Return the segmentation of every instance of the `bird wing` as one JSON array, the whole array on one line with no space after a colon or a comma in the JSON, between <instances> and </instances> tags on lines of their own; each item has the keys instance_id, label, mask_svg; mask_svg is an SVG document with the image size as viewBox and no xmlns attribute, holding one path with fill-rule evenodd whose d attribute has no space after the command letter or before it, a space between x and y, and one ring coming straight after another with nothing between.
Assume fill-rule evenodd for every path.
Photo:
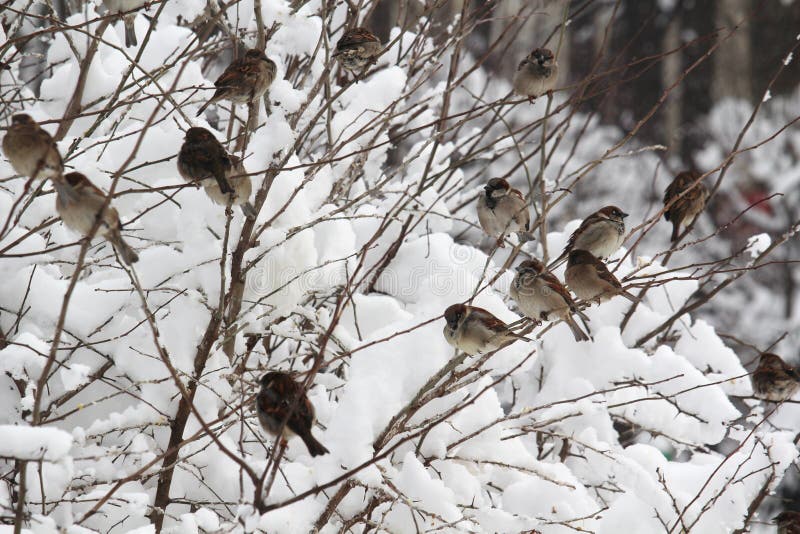
<instances>
[{"instance_id":1,"label":"bird wing","mask_svg":"<svg viewBox=\"0 0 800 534\"><path fill-rule=\"evenodd\" d=\"M556 293L563 299L570 309L574 311L576 307L576 305L571 295L567 289L556 277L556 276L549 272L545 272L539 275L539 277L546 285L549 288Z\"/></svg>"},{"instance_id":2,"label":"bird wing","mask_svg":"<svg viewBox=\"0 0 800 534\"><path fill-rule=\"evenodd\" d=\"M596 271L599 278L607 282L617 289L621 289L622 285L620 281L610 272L605 264L600 260L596 260L594 266Z\"/></svg>"},{"instance_id":3,"label":"bird wing","mask_svg":"<svg viewBox=\"0 0 800 534\"><path fill-rule=\"evenodd\" d=\"M368 42L379 42L378 38L373 33L366 29L358 27L345 32L343 36L338 41L336 46L337 50L341 50L358 46Z\"/></svg>"}]
</instances>

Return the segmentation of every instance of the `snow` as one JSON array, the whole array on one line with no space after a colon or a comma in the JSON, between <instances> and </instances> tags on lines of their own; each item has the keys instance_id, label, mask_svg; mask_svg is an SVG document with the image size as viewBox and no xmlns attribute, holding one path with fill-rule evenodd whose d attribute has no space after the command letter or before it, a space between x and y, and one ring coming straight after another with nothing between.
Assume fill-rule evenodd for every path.
<instances>
[{"instance_id":1,"label":"snow","mask_svg":"<svg viewBox=\"0 0 800 534\"><path fill-rule=\"evenodd\" d=\"M182 396L154 344L162 346L184 386L198 385L171 488L165 532L309 532L342 484L327 486L302 500L263 514L255 506L253 482L229 453L261 475L276 440L260 429L251 404L259 376L268 369L309 370L325 339L324 362L307 394L316 411L315 436L331 450L329 455L312 458L296 436L291 439L267 499L268 506L328 483L382 454L381 458L347 477L353 485L321 532L335 532L361 514L387 532L658 532L680 520L698 532L734 531L771 474L774 488L798 456L791 430L800 416L800 407L771 408L753 401L745 350L718 333L718 318L701 310L681 314L671 327L639 345L637 340L671 319L702 287L693 265L695 248L664 266L670 225L660 221L640 244L634 232L608 264L633 293L656 281L623 327L631 303L620 297L586 309L592 341L577 344L564 324L536 326L529 336L483 360L468 357L439 381L449 387L409 413L403 412L435 374L455 361L442 335L442 311L452 303L470 301L511 324L522 317L507 296L514 265L504 271L512 247L492 252L478 226L473 204L487 177L509 174L512 183L527 193L527 173L538 173L538 157L519 166L519 153L538 147L538 138L520 143L498 120L466 119L458 136L438 134L449 48L437 60L413 64L409 50L435 54L440 44L427 36L391 30L398 42L378 61L375 72L346 88L330 107L330 117L312 127L300 150L292 146L315 116L327 117L325 91L311 93L327 65L319 53L311 60L324 22L310 1L295 13L287 0L262 0L265 25L278 24L266 52L278 65L278 80L271 87L272 114L261 117L243 159L257 191L268 170L286 156L285 166L275 177L255 226L260 230L243 259L247 267L242 310L230 326L225 318L200 376L195 383L196 351L230 281L230 263L245 219L236 209L229 230L228 250L223 252L226 214L197 188L141 192L142 186L172 188L184 184L174 168L184 129L199 124L225 140L229 113L193 118L224 64L182 52L195 36L177 23L201 15L205 3L187 0L166 3L139 67L166 68L157 82L185 106L180 114L168 100L117 185L113 200L140 260L133 268L159 333L155 340L128 273L115 263L106 242L98 239L87 251L87 268L79 274L61 335L61 342L40 399L46 411L45 425L28 425L73 269L78 237L59 222L25 237L26 232L54 216L52 191L35 198L0 243L0 250L21 238L0 264L0 326L9 343L0 349L0 455L10 473L16 458L34 461L23 476L29 477L28 508L39 511L46 499L46 516L33 516L31 530L155 532L150 517L172 423ZM579 113L568 122L569 109L548 123L567 121L544 172L553 205L545 238L550 260L561 251L584 216L612 201L630 213L628 231L654 214L651 197L667 180L660 156L633 143L573 184L571 182L625 133ZM94 114L79 119L59 146L68 164L108 191L162 93L136 69L120 94L123 102L90 134ZM86 39L77 39L74 52L58 32L46 57L53 66L28 110L39 121L62 116L77 78L76 54L86 54ZM731 166L729 183L741 185L747 175L770 181L777 190L796 191L800 173L784 156L800 146L796 131L760 149L760 157L742 153ZM120 23L112 24L89 73L88 113L103 109L130 65ZM714 140L696 154L696 163L707 170L720 165L753 108L749 103L722 100L707 119ZM499 101L509 91L508 81L478 69L452 90L451 112L464 112L476 97ZM0 160L0 213L8 213L24 189L5 159ZM228 10L250 46L255 25L252 0ZM546 102L519 105L505 118L517 128L541 118ZM753 260L773 244L776 233L760 233L747 240L746 254ZM368 291L376 267L411 219L398 251ZM757 120L745 144L774 132L774 122ZM777 116L797 100L772 99L764 107ZM520 246L521 257L545 255L537 239ZM744 303L762 309L775 306L763 290ZM342 5L331 15L335 29L347 19ZM347 176L349 193L333 195L332 187ZM139 14L136 34L143 40L149 21ZM79 24L96 16L91 9L69 18ZM714 230L701 216L695 238ZM463 164L459 161L474 147L491 145ZM402 426L377 443L402 412ZM8 506L7 488L0 488L0 505ZM674 10L674 0L659 1L659 8ZM220 258L226 252L226 272L220 273ZM723 311L742 310L737 300Z\"/></svg>"},{"instance_id":2,"label":"snow","mask_svg":"<svg viewBox=\"0 0 800 534\"><path fill-rule=\"evenodd\" d=\"M749 237L747 244L747 250L752 258L756 258L762 254L771 245L772 241L769 235L764 233Z\"/></svg>"},{"instance_id":3,"label":"snow","mask_svg":"<svg viewBox=\"0 0 800 534\"><path fill-rule=\"evenodd\" d=\"M54 462L64 459L72 448L72 436L68 433L57 428L31 427L4 424L0 426L0 435L4 436L0 444L0 456L3 457L24 460L43 460Z\"/></svg>"}]
</instances>

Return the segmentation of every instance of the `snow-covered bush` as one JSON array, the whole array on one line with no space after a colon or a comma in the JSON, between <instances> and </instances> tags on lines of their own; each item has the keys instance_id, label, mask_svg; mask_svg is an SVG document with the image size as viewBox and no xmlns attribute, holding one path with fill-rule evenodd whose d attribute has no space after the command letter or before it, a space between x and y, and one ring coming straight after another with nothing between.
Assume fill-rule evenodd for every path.
<instances>
[{"instance_id":1,"label":"snow-covered bush","mask_svg":"<svg viewBox=\"0 0 800 534\"><path fill-rule=\"evenodd\" d=\"M5 48L10 70L0 71L5 104L2 119L25 110L56 136L67 169L80 171L113 196L127 239L141 258L131 269L118 262L111 246L98 238L88 244L56 219L52 185L33 195L4 158L0 163L0 365L3 369L0 454L5 482L0 491L3 521L32 531L309 532L723 532L746 528L767 492L775 488L799 453L793 442L798 408L754 402L747 370L707 320L693 316L696 307L741 274L725 256L703 265L664 263L670 235L652 195L658 148L576 111L566 89L532 103L509 95L510 83L482 68L483 54L467 48L464 39L486 16L481 8L442 21L439 2L420 3L414 24L392 29L378 62L358 82L336 66L331 50L357 10L354 2L247 0L219 3L186 0L150 3L135 19L139 48L124 47L124 28L97 3L84 3L59 25L26 13L25 1L12 2L11 46L23 46L26 33L47 30L47 66L39 89L19 79L20 54ZM514 265L529 256L557 257L580 220L611 198L628 210L629 239L610 264L616 275L644 297L637 307L622 298L587 308L593 341L576 343L565 324L543 325L528 334L531 339L483 356L456 354L441 335L444 308L468 300L511 324L520 318L507 296ZM253 183L256 221L216 204L178 176L175 162L186 129L193 124L209 128L242 158ZM284 447L260 428L252 402L262 373L276 369L296 371L318 413L315 434L331 453L312 458L297 438ZM194 118L229 59L232 40L248 47L263 44L279 70L265 106L238 107L233 120L226 104ZM473 205L486 180L506 175L530 199L535 240L497 250L481 232ZM745 258L754 270L791 236L786 226ZM689 239L691 249L718 238L705 218ZM727 148L703 169L719 171L733 147ZM738 149L763 141L766 130ZM360 23L372 5L361 1Z\"/></svg>"}]
</instances>

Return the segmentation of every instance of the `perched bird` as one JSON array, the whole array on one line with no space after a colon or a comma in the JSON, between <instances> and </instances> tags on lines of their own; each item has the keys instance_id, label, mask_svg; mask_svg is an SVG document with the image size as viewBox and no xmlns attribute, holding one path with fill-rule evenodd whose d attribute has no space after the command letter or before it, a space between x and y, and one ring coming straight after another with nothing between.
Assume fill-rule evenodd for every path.
<instances>
[{"instance_id":1,"label":"perched bird","mask_svg":"<svg viewBox=\"0 0 800 534\"><path fill-rule=\"evenodd\" d=\"M752 375L752 381L756 396L774 402L779 402L791 398L800 386L800 373L782 360L779 356L771 353L762 353L758 365Z\"/></svg>"},{"instance_id":2,"label":"perched bird","mask_svg":"<svg viewBox=\"0 0 800 534\"><path fill-rule=\"evenodd\" d=\"M201 106L197 111L197 116L201 116L208 106L221 100L228 100L236 104L248 104L263 96L272 84L278 71L277 65L262 51L252 48L245 53L243 58L235 60L228 66L214 83L216 90L210 100Z\"/></svg>"},{"instance_id":3,"label":"perched bird","mask_svg":"<svg viewBox=\"0 0 800 534\"><path fill-rule=\"evenodd\" d=\"M261 388L256 398L256 410L260 424L265 431L275 437L282 430L282 438L286 440L293 435L300 437L304 443L312 457L329 453L329 450L313 437L311 429L315 421L315 411L314 407L303 390L302 385L296 382L288 372L272 371L263 375L260 380Z\"/></svg>"},{"instance_id":4,"label":"perched bird","mask_svg":"<svg viewBox=\"0 0 800 534\"><path fill-rule=\"evenodd\" d=\"M578 325L571 314L578 314L585 323L589 320L577 307L569 292L552 273L548 271L543 263L537 259L533 258L522 262L517 268L517 273L511 284L510 296L517 304L521 312L534 321L549 320L551 315L562 320L568 325L577 341L583 341L590 340L588 336Z\"/></svg>"},{"instance_id":5,"label":"perched bird","mask_svg":"<svg viewBox=\"0 0 800 534\"><path fill-rule=\"evenodd\" d=\"M217 89L211 99L201 106L196 115L200 116L210 104L223 100L228 100L235 104L250 103L263 96L267 91L276 77L277 69L275 62L268 58L263 51L255 49L249 49L242 58L233 61L216 80L214 84Z\"/></svg>"},{"instance_id":6,"label":"perched bird","mask_svg":"<svg viewBox=\"0 0 800 534\"><path fill-rule=\"evenodd\" d=\"M126 47L130 47L138 45L134 24L137 10L146 4L148 0L103 0L105 6L111 13L122 14L125 30L125 35Z\"/></svg>"},{"instance_id":7,"label":"perched bird","mask_svg":"<svg viewBox=\"0 0 800 534\"><path fill-rule=\"evenodd\" d=\"M56 192L56 209L65 225L74 231L85 237L89 234L100 216L101 220L96 233L106 238L113 246L124 262L129 265L138 261L138 255L123 239L121 235L121 225L117 210L109 204L101 214L101 210L106 200L106 194L89 181L85 175L77 172L71 172L54 181Z\"/></svg>"},{"instance_id":8,"label":"perched bird","mask_svg":"<svg viewBox=\"0 0 800 534\"><path fill-rule=\"evenodd\" d=\"M229 170L226 174L226 178L234 190L234 194L224 194L215 180L207 179L201 182L206 194L210 197L212 201L218 204L227 206L229 204L241 206L242 211L247 218L255 219L257 215L255 209L249 200L252 190L252 183L239 157L234 155L228 155L231 165Z\"/></svg>"},{"instance_id":9,"label":"perched bird","mask_svg":"<svg viewBox=\"0 0 800 534\"><path fill-rule=\"evenodd\" d=\"M696 171L685 171L678 174L665 191L663 201L666 208L664 215L665 219L672 222L673 228L671 239L673 243L677 241L681 226L688 226L702 211L705 207L709 193L705 185L697 181L702 175ZM682 197L678 198L682 193Z\"/></svg>"},{"instance_id":10,"label":"perched bird","mask_svg":"<svg viewBox=\"0 0 800 534\"><path fill-rule=\"evenodd\" d=\"M508 325L486 310L478 307L461 304L455 304L448 307L444 313L446 324L443 331L444 337L450 345L470 355L491 352L517 340L532 341L511 331Z\"/></svg>"},{"instance_id":11,"label":"perched bird","mask_svg":"<svg viewBox=\"0 0 800 534\"><path fill-rule=\"evenodd\" d=\"M346 31L337 43L335 51L331 56L335 57L343 68L354 72L360 71L369 64L374 63L382 49L382 45L379 39L368 29L361 27L356 27Z\"/></svg>"},{"instance_id":12,"label":"perched bird","mask_svg":"<svg viewBox=\"0 0 800 534\"><path fill-rule=\"evenodd\" d=\"M620 281L611 273L603 262L586 250L574 250L569 253L567 267L565 273L565 280L569 288L580 298L587 301L594 300L598 303L608 300L615 296L620 295L634 302L639 302L638 298L622 288Z\"/></svg>"},{"instance_id":13,"label":"perched bird","mask_svg":"<svg viewBox=\"0 0 800 534\"><path fill-rule=\"evenodd\" d=\"M790 510L786 510L777 515L772 521L778 526L777 534L800 534L800 512Z\"/></svg>"},{"instance_id":14,"label":"perched bird","mask_svg":"<svg viewBox=\"0 0 800 534\"><path fill-rule=\"evenodd\" d=\"M232 171L232 163L224 147L207 129L200 127L192 127L185 133L185 140L180 151L177 164L179 173L186 181L200 185L205 180L215 179L219 189L224 195L235 193L226 177Z\"/></svg>"},{"instance_id":15,"label":"perched bird","mask_svg":"<svg viewBox=\"0 0 800 534\"><path fill-rule=\"evenodd\" d=\"M2 141L3 152L17 173L32 179L44 179L59 176L63 173L63 162L55 142L50 134L42 128L28 114L17 114L12 116L12 123Z\"/></svg>"},{"instance_id":16,"label":"perched bird","mask_svg":"<svg viewBox=\"0 0 800 534\"><path fill-rule=\"evenodd\" d=\"M492 178L484 187L485 194L479 196L477 206L478 218L481 226L488 235L497 239L498 246L504 247L504 237L507 233L526 232L530 229L530 216L527 205L521 192L511 188L508 182L501 178Z\"/></svg>"},{"instance_id":17,"label":"perched bird","mask_svg":"<svg viewBox=\"0 0 800 534\"><path fill-rule=\"evenodd\" d=\"M515 92L532 100L554 89L556 85L558 74L558 64L551 50L544 48L536 48L526 58L521 61L513 78L512 85Z\"/></svg>"},{"instance_id":18,"label":"perched bird","mask_svg":"<svg viewBox=\"0 0 800 534\"><path fill-rule=\"evenodd\" d=\"M619 249L624 240L625 228L624 219L629 214L622 212L617 206L606 206L584 219L580 226L573 232L562 254L552 264L559 264L574 250L585 250L600 259L606 259Z\"/></svg>"}]
</instances>

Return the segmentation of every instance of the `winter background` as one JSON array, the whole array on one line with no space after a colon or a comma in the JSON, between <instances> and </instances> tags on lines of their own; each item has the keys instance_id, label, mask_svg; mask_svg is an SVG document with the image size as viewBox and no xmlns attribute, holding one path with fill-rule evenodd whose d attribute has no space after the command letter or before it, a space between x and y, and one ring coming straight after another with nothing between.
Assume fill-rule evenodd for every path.
<instances>
[{"instance_id":1,"label":"winter background","mask_svg":"<svg viewBox=\"0 0 800 534\"><path fill-rule=\"evenodd\" d=\"M800 40L798 3L739 0L632 2L288 0L153 1L134 20L140 46L125 49L123 27L97 2L12 0L2 5L1 126L24 110L56 136L68 170L78 170L114 197L126 238L142 259L128 270L100 238L88 245L58 221L51 184L31 193L4 158L0 162L0 443L2 532L598 532L772 532L771 518L783 509L797 508L798 404L773 405L753 399L748 372L767 348L795 364L800 346L796 231L800 217L800 69L791 61ZM588 308L593 342L576 343L564 324L536 328L531 341L480 357L457 356L441 335L445 307L470 300L510 323L520 318L506 294L516 263L530 256L555 258L582 217L611 202L629 212L627 243L615 256L615 273L644 298L634 311L623 298ZM254 184L255 224L211 202L200 190L186 186L176 172L176 155L189 125L204 125L240 155ZM315 434L332 452L312 459L296 438L279 458L277 443L259 428L252 403L260 375L270 368L298 372L318 413ZM279 71L268 97L270 111L213 105L204 117L193 117L235 51L264 42ZM496 251L477 225L475 198L490 177L506 177L529 198L536 240ZM694 165L718 191L677 252L669 249L670 225L660 216L662 191L677 172ZM510 96L510 75L529 49L546 44L557 53L562 72L557 93L534 102ZM330 53L348 21L370 25L388 47L373 69L358 83L337 67Z\"/></svg>"}]
</instances>

